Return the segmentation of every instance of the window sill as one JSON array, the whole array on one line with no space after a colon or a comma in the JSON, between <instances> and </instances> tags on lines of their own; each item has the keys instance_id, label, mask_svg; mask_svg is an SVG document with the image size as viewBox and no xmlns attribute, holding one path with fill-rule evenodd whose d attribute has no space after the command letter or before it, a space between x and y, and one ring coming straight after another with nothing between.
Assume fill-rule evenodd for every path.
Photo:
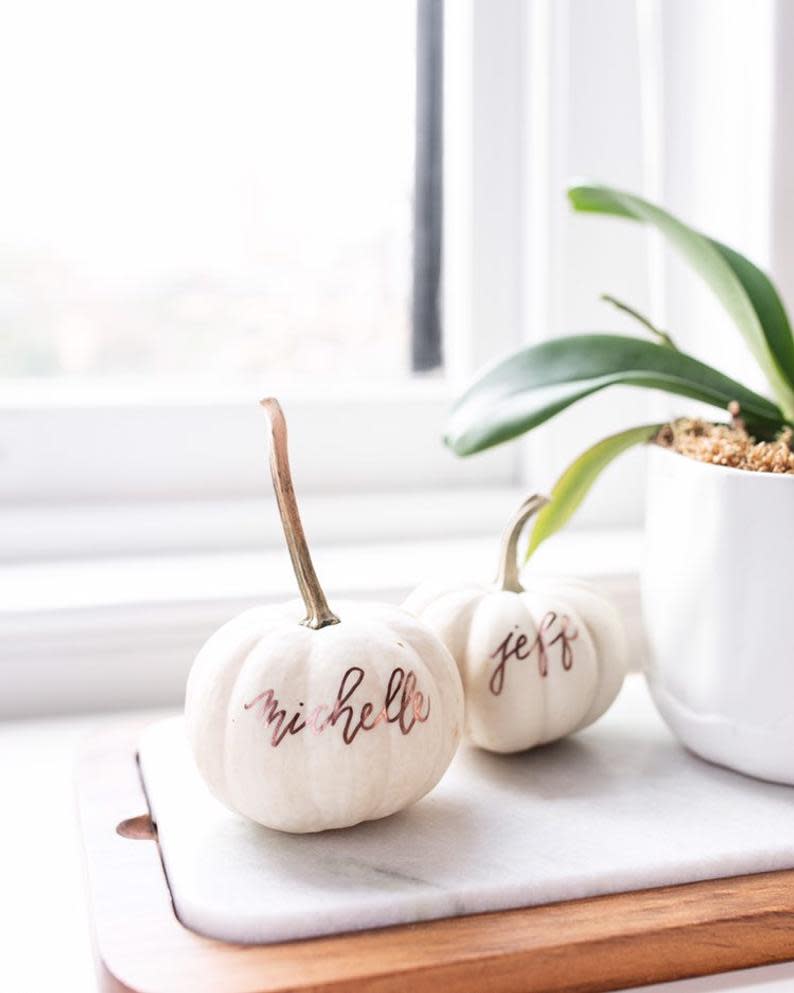
<instances>
[{"instance_id":1,"label":"window sill","mask_svg":"<svg viewBox=\"0 0 794 993\"><path fill-rule=\"evenodd\" d=\"M56 504L4 505L0 519L0 561L19 562L67 557L83 559L104 556L176 555L284 547L282 528L263 463L261 495L250 498ZM382 541L469 536L498 532L509 512L527 493L514 486L484 486L478 485L418 489L301 494L301 516L313 543L350 544L373 540Z\"/></svg>"},{"instance_id":2,"label":"window sill","mask_svg":"<svg viewBox=\"0 0 794 993\"><path fill-rule=\"evenodd\" d=\"M0 585L8 591L0 621L0 636L7 649L0 665L0 718L175 704L181 699L187 672L198 648L211 632L235 614L253 605L294 598L297 594L286 551L56 561L9 565L0 568ZM313 557L331 600L363 598L399 602L422 578L446 575L487 579L493 573L496 544L492 537L317 546ZM535 557L537 569L593 578L615 598L627 619L635 659L642 652L637 577L641 540L639 530L569 531L542 548Z\"/></svg>"}]
</instances>

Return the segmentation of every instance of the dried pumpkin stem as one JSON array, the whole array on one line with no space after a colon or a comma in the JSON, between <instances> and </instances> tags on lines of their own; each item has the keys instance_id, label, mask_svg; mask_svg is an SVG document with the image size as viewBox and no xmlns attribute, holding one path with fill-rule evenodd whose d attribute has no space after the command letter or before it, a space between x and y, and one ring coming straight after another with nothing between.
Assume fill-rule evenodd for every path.
<instances>
[{"instance_id":1,"label":"dried pumpkin stem","mask_svg":"<svg viewBox=\"0 0 794 993\"><path fill-rule=\"evenodd\" d=\"M517 555L517 545L522 531L527 521L538 511L549 502L548 498L540 494L535 494L528 497L520 506L505 528L502 538L496 584L499 589L518 593L523 591L519 578L519 569Z\"/></svg>"},{"instance_id":2,"label":"dried pumpkin stem","mask_svg":"<svg viewBox=\"0 0 794 993\"><path fill-rule=\"evenodd\" d=\"M299 589L308 614L300 623L315 630L340 622L339 618L330 610L314 568L300 517L289 466L286 422L280 405L275 398L266 398L259 402L268 415L271 431L270 465L274 489L286 541Z\"/></svg>"}]
</instances>

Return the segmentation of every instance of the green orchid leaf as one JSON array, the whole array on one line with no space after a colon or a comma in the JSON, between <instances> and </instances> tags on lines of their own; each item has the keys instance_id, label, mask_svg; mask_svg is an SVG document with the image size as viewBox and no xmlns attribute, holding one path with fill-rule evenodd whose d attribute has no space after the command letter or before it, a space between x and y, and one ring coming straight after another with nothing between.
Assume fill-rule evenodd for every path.
<instances>
[{"instance_id":1,"label":"green orchid leaf","mask_svg":"<svg viewBox=\"0 0 794 993\"><path fill-rule=\"evenodd\" d=\"M784 421L782 413L774 403L684 352L638 338L601 334L556 338L520 351L499 362L474 382L453 407L445 435L446 444L458 455L470 455L509 440L537 426L574 403L607 387L620 384L656 389L702 401L724 410L731 401L737 401L747 424L760 435L772 434Z\"/></svg>"},{"instance_id":2,"label":"green orchid leaf","mask_svg":"<svg viewBox=\"0 0 794 993\"><path fill-rule=\"evenodd\" d=\"M578 185L569 189L568 196L575 210L618 216L649 224L657 228L699 274L716 295L741 332L767 378L776 398L787 418L794 419L794 337L782 302L772 282L760 269L740 254L688 226L664 210L636 196L601 185Z\"/></svg>"},{"instance_id":3,"label":"green orchid leaf","mask_svg":"<svg viewBox=\"0 0 794 993\"><path fill-rule=\"evenodd\" d=\"M649 441L661 428L662 424L650 424L629 429L606 438L589 448L567 467L553 487L550 500L536 516L526 555L527 560L542 542L562 528L567 523L578 508L599 476L613 460L631 447Z\"/></svg>"}]
</instances>

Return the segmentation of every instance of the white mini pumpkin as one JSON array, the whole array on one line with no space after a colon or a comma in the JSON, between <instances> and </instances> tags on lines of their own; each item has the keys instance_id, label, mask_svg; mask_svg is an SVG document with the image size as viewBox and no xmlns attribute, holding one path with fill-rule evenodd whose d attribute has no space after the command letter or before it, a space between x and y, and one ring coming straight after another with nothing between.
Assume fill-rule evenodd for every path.
<instances>
[{"instance_id":1,"label":"white mini pumpkin","mask_svg":"<svg viewBox=\"0 0 794 993\"><path fill-rule=\"evenodd\" d=\"M299 517L289 471L284 417L276 400L265 400L272 430L271 467L286 538L307 615L302 621L301 602L249 609L219 629L200 650L189 675L185 706L186 728L197 766L212 792L227 806L268 827L291 832L311 832L383 817L414 803L434 787L450 763L461 737L463 718L463 688L454 661L430 628L400 607L370 603L345 603L338 619L329 608L314 571Z\"/></svg>"},{"instance_id":2,"label":"white mini pumpkin","mask_svg":"<svg viewBox=\"0 0 794 993\"><path fill-rule=\"evenodd\" d=\"M520 584L516 556L518 536L529 517L548 501L535 495L524 502L504 532L497 583L491 585L425 584L413 592L403 604L434 629L456 660L464 685L466 738L486 750L505 753L525 750L554 740L586 727L603 714L617 696L627 670L628 654L626 636L619 613L609 600L581 580L542 577L528 581L526 588Z\"/></svg>"}]
</instances>

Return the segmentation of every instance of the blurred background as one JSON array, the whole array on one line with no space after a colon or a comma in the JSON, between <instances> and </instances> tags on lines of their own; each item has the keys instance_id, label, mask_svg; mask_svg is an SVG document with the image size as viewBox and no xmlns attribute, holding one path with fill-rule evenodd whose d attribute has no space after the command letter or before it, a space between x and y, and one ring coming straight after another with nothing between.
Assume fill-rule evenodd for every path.
<instances>
[{"instance_id":1,"label":"blurred background","mask_svg":"<svg viewBox=\"0 0 794 993\"><path fill-rule=\"evenodd\" d=\"M256 402L265 393L279 396L289 420L295 479L321 577L331 593L399 598L428 572L491 573L495 538L516 500L530 489L548 489L563 466L586 445L627 420L675 415L673 401L621 388L592 399L523 441L465 461L454 458L440 442L449 407L472 374L500 354L563 332L636 329L598 297L608 291L645 311L692 351L754 384L743 347L705 291L642 228L569 214L564 191L571 178L585 176L653 198L768 268L792 299L794 146L786 114L794 73L786 54L794 33L794 7L779 0L224 0L109 3L96 0L7 0L0 15L0 529L0 717L18 717L179 703L192 655L211 630L245 605L295 595L269 481L265 427ZM641 541L643 478L639 451L607 473L569 531L547 547L548 565L611 578L630 606Z\"/></svg>"}]
</instances>

